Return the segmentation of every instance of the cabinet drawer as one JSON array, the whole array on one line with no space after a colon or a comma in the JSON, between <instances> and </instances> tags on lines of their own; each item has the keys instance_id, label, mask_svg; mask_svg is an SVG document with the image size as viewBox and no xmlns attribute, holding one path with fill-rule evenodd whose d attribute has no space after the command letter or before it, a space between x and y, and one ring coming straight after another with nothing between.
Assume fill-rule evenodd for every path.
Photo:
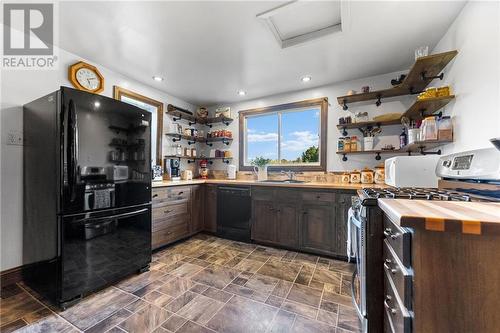
<instances>
[{"instance_id":1,"label":"cabinet drawer","mask_svg":"<svg viewBox=\"0 0 500 333\"><path fill-rule=\"evenodd\" d=\"M315 202L334 202L335 200L335 194L332 192L313 192L306 191L302 192L302 199L306 201Z\"/></svg>"},{"instance_id":2,"label":"cabinet drawer","mask_svg":"<svg viewBox=\"0 0 500 333\"><path fill-rule=\"evenodd\" d=\"M411 333L411 324L412 318L409 312L406 307L402 304L400 300L396 295L391 279L387 270L384 275L384 307L388 317L385 320L389 319L394 332L401 333Z\"/></svg>"},{"instance_id":3,"label":"cabinet drawer","mask_svg":"<svg viewBox=\"0 0 500 333\"><path fill-rule=\"evenodd\" d=\"M168 244L184 237L188 235L188 224L183 224L181 225L175 226L160 230L152 233L152 248L154 249L164 245Z\"/></svg>"},{"instance_id":4,"label":"cabinet drawer","mask_svg":"<svg viewBox=\"0 0 500 333\"><path fill-rule=\"evenodd\" d=\"M277 189L275 192L275 197L276 201L287 202L285 203L290 203L299 199L299 192L295 190L287 189Z\"/></svg>"},{"instance_id":5,"label":"cabinet drawer","mask_svg":"<svg viewBox=\"0 0 500 333\"><path fill-rule=\"evenodd\" d=\"M152 217L153 221L159 219L163 219L183 214L187 214L189 212L188 201L184 200L177 203L162 203L164 204L154 206L152 210Z\"/></svg>"},{"instance_id":6,"label":"cabinet drawer","mask_svg":"<svg viewBox=\"0 0 500 333\"><path fill-rule=\"evenodd\" d=\"M176 186L174 187L168 188L167 193L167 197L169 201L179 200L188 199L190 196L191 192L191 188L186 186Z\"/></svg>"},{"instance_id":7,"label":"cabinet drawer","mask_svg":"<svg viewBox=\"0 0 500 333\"><path fill-rule=\"evenodd\" d=\"M405 267L410 268L411 266L411 233L398 226L391 221L385 214L384 217L384 237L390 245L401 262Z\"/></svg>"},{"instance_id":8,"label":"cabinet drawer","mask_svg":"<svg viewBox=\"0 0 500 333\"><path fill-rule=\"evenodd\" d=\"M168 191L167 193L168 188L164 187L162 188L153 188L152 191L152 200L153 204L156 202L161 202L167 200L168 196Z\"/></svg>"},{"instance_id":9,"label":"cabinet drawer","mask_svg":"<svg viewBox=\"0 0 500 333\"><path fill-rule=\"evenodd\" d=\"M412 310L412 278L413 276L408 269L403 266L392 248L389 244L387 238L384 242L384 269L387 273L393 283L395 287L395 290L402 302L405 307Z\"/></svg>"},{"instance_id":10,"label":"cabinet drawer","mask_svg":"<svg viewBox=\"0 0 500 333\"><path fill-rule=\"evenodd\" d=\"M153 232L164 229L174 226L184 224L188 225L190 219L189 215L183 214L185 215L180 215L164 219L154 220L152 224L152 230Z\"/></svg>"},{"instance_id":11,"label":"cabinet drawer","mask_svg":"<svg viewBox=\"0 0 500 333\"><path fill-rule=\"evenodd\" d=\"M261 188L257 188L253 187L251 193L252 199L261 200L273 200L274 190L270 189Z\"/></svg>"}]
</instances>

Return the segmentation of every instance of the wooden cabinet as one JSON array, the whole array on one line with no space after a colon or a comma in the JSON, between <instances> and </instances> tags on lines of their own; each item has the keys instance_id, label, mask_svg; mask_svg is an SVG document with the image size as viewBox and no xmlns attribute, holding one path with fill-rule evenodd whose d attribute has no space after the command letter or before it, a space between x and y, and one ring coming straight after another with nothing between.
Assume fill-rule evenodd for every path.
<instances>
[{"instance_id":1,"label":"wooden cabinet","mask_svg":"<svg viewBox=\"0 0 500 333\"><path fill-rule=\"evenodd\" d=\"M204 230L213 233L217 233L217 185L206 184L208 185L204 185L204 189L205 193L204 198Z\"/></svg>"},{"instance_id":2,"label":"wooden cabinet","mask_svg":"<svg viewBox=\"0 0 500 333\"><path fill-rule=\"evenodd\" d=\"M298 208L296 204L292 202L293 203L278 203L276 207L277 208L276 225L276 240L278 244L288 247L297 248L299 241L298 234L299 236L298 225Z\"/></svg>"},{"instance_id":3,"label":"wooden cabinet","mask_svg":"<svg viewBox=\"0 0 500 333\"><path fill-rule=\"evenodd\" d=\"M334 233L335 227L335 206L331 205L315 204L304 204L302 207L302 214L300 226L301 234L301 248L307 251L319 252L329 254L333 253L336 238Z\"/></svg>"},{"instance_id":4,"label":"wooden cabinet","mask_svg":"<svg viewBox=\"0 0 500 333\"><path fill-rule=\"evenodd\" d=\"M256 200L252 200L252 216L251 237L253 240L260 241L268 243L277 243L276 232L276 211L274 207L274 203L272 201Z\"/></svg>"},{"instance_id":5,"label":"wooden cabinet","mask_svg":"<svg viewBox=\"0 0 500 333\"><path fill-rule=\"evenodd\" d=\"M203 230L204 226L204 188L200 185L195 185L191 186L178 186L154 188L152 192L152 249L156 249Z\"/></svg>"},{"instance_id":6,"label":"wooden cabinet","mask_svg":"<svg viewBox=\"0 0 500 333\"><path fill-rule=\"evenodd\" d=\"M196 233L202 231L204 228L204 218L205 214L204 205L204 190L203 186L199 185L194 185L191 189L191 214L190 233Z\"/></svg>"}]
</instances>

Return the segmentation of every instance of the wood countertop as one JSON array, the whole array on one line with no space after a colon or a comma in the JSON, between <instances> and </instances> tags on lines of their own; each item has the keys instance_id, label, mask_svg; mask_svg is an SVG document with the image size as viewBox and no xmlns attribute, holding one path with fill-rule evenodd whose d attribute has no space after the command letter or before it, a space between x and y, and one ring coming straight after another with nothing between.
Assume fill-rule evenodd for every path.
<instances>
[{"instance_id":1,"label":"wood countertop","mask_svg":"<svg viewBox=\"0 0 500 333\"><path fill-rule=\"evenodd\" d=\"M379 199L378 202L380 207L392 221L403 227L407 227L422 230L448 232L457 232L465 234L473 234L477 235L486 234L493 234L500 235L500 203L486 202L467 202L445 201L410 200L406 199Z\"/></svg>"},{"instance_id":2,"label":"wood countertop","mask_svg":"<svg viewBox=\"0 0 500 333\"><path fill-rule=\"evenodd\" d=\"M389 186L381 184L348 184L340 183L318 182L292 183L261 182L253 180L238 180L216 179L194 179L189 181L174 181L152 182L152 188L174 186L202 184L231 185L246 185L255 186L278 187L295 188L318 189L334 189L357 190L368 187L377 188L385 188Z\"/></svg>"}]
</instances>

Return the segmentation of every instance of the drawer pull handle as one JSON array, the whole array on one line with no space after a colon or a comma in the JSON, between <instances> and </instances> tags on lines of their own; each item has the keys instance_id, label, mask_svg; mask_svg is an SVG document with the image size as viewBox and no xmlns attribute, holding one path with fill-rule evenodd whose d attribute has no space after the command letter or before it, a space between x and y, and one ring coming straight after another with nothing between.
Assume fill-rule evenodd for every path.
<instances>
[{"instance_id":1,"label":"drawer pull handle","mask_svg":"<svg viewBox=\"0 0 500 333\"><path fill-rule=\"evenodd\" d=\"M153 198L158 197L158 194L154 194L153 197Z\"/></svg>"},{"instance_id":2,"label":"drawer pull handle","mask_svg":"<svg viewBox=\"0 0 500 333\"><path fill-rule=\"evenodd\" d=\"M181 195L185 192L181 191L177 194L180 195Z\"/></svg>"},{"instance_id":3,"label":"drawer pull handle","mask_svg":"<svg viewBox=\"0 0 500 333\"><path fill-rule=\"evenodd\" d=\"M388 272L389 270L392 274L396 274L397 272L397 270L392 268L386 263L384 263L384 267Z\"/></svg>"},{"instance_id":4,"label":"drawer pull handle","mask_svg":"<svg viewBox=\"0 0 500 333\"><path fill-rule=\"evenodd\" d=\"M319 199L321 198L321 195L317 195L316 198Z\"/></svg>"},{"instance_id":5,"label":"drawer pull handle","mask_svg":"<svg viewBox=\"0 0 500 333\"><path fill-rule=\"evenodd\" d=\"M384 299L384 304L385 308L389 310L392 315L393 315L397 314L397 310L393 308L390 308L392 307L388 304L388 300L390 299L386 299L385 301Z\"/></svg>"}]
</instances>

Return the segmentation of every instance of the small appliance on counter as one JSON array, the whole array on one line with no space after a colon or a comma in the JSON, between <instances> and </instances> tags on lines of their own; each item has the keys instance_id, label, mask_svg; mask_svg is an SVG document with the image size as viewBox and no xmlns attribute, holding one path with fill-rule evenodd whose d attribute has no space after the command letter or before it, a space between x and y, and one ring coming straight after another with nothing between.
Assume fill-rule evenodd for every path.
<instances>
[{"instance_id":1,"label":"small appliance on counter","mask_svg":"<svg viewBox=\"0 0 500 333\"><path fill-rule=\"evenodd\" d=\"M160 165L154 165L153 167L152 165L153 175L153 181L162 181L163 179L163 173L162 166Z\"/></svg>"},{"instance_id":2,"label":"small appliance on counter","mask_svg":"<svg viewBox=\"0 0 500 333\"><path fill-rule=\"evenodd\" d=\"M180 176L180 160L177 158L166 158L164 161L165 168L165 172L167 176L167 179L173 181L178 181L181 179Z\"/></svg>"},{"instance_id":3,"label":"small appliance on counter","mask_svg":"<svg viewBox=\"0 0 500 333\"><path fill-rule=\"evenodd\" d=\"M387 159L385 162L385 184L396 187L437 187L438 179L435 173L436 166L439 158L439 155L427 155L423 156L399 156Z\"/></svg>"},{"instance_id":4,"label":"small appliance on counter","mask_svg":"<svg viewBox=\"0 0 500 333\"><path fill-rule=\"evenodd\" d=\"M227 179L236 179L236 166L232 164L228 164L230 165L227 165Z\"/></svg>"}]
</instances>

